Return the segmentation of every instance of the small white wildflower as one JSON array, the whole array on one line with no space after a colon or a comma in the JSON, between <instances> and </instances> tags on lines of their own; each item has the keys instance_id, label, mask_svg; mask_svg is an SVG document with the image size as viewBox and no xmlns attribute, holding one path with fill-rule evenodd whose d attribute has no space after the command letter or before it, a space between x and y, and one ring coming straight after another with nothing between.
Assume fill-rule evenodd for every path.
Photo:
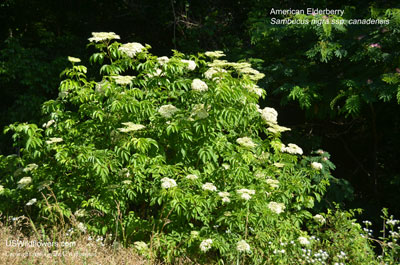
<instances>
[{"instance_id":1,"label":"small white wildflower","mask_svg":"<svg viewBox=\"0 0 400 265\"><path fill-rule=\"evenodd\" d=\"M165 178L161 179L162 184L161 185L162 188L167 189L174 187L178 186L177 185L174 179L169 179L171 178L163 177Z\"/></svg>"},{"instance_id":2,"label":"small white wildflower","mask_svg":"<svg viewBox=\"0 0 400 265\"><path fill-rule=\"evenodd\" d=\"M73 57L69 56L68 55L68 60L73 63L78 63L82 61L78 58Z\"/></svg>"},{"instance_id":3,"label":"small white wildflower","mask_svg":"<svg viewBox=\"0 0 400 265\"><path fill-rule=\"evenodd\" d=\"M391 219L393 220L388 220L385 222L389 225L394 226L399 223L400 223L400 221L399 220L395 220Z\"/></svg>"},{"instance_id":4,"label":"small white wildflower","mask_svg":"<svg viewBox=\"0 0 400 265\"><path fill-rule=\"evenodd\" d=\"M27 172L35 170L38 168L38 165L34 163L30 163L32 164L28 164L23 170L23 172L27 173Z\"/></svg>"},{"instance_id":5,"label":"small white wildflower","mask_svg":"<svg viewBox=\"0 0 400 265\"><path fill-rule=\"evenodd\" d=\"M113 32L92 32L92 37L88 39L91 42L98 42L115 39L120 39L120 36L116 34Z\"/></svg>"},{"instance_id":6,"label":"small white wildflower","mask_svg":"<svg viewBox=\"0 0 400 265\"><path fill-rule=\"evenodd\" d=\"M238 242L237 245L237 250L240 252L250 252L250 245L244 240L242 240Z\"/></svg>"},{"instance_id":7,"label":"small white wildflower","mask_svg":"<svg viewBox=\"0 0 400 265\"><path fill-rule=\"evenodd\" d=\"M202 188L203 190L214 191L218 190L217 189L216 186L213 185L215 184L208 182L204 184L203 183Z\"/></svg>"},{"instance_id":8,"label":"small white wildflower","mask_svg":"<svg viewBox=\"0 0 400 265\"><path fill-rule=\"evenodd\" d=\"M131 43L128 43L124 44L117 49L122 53L125 54L129 57L132 58L137 54L141 52L145 48L142 44L135 42Z\"/></svg>"},{"instance_id":9,"label":"small white wildflower","mask_svg":"<svg viewBox=\"0 0 400 265\"><path fill-rule=\"evenodd\" d=\"M167 56L164 56L157 58L158 63L161 65L163 65L169 62L169 58Z\"/></svg>"},{"instance_id":10,"label":"small white wildflower","mask_svg":"<svg viewBox=\"0 0 400 265\"><path fill-rule=\"evenodd\" d=\"M137 77L133 76L123 76L117 75L119 76L112 76L112 77L115 81L117 84L122 85L127 85L131 84L132 80Z\"/></svg>"},{"instance_id":11,"label":"small white wildflower","mask_svg":"<svg viewBox=\"0 0 400 265\"><path fill-rule=\"evenodd\" d=\"M200 245L200 247L201 251L206 252L212 247L213 240L211 239L205 239L207 240L203 240Z\"/></svg>"},{"instance_id":12,"label":"small white wildflower","mask_svg":"<svg viewBox=\"0 0 400 265\"><path fill-rule=\"evenodd\" d=\"M309 245L310 243L310 241L305 237L302 236L298 238L298 241L301 243L299 244L305 245Z\"/></svg>"},{"instance_id":13,"label":"small white wildflower","mask_svg":"<svg viewBox=\"0 0 400 265\"><path fill-rule=\"evenodd\" d=\"M249 148L253 148L257 146L258 145L254 143L251 138L247 137L241 137L243 138L239 138L235 141L239 144L244 147Z\"/></svg>"},{"instance_id":14,"label":"small white wildflower","mask_svg":"<svg viewBox=\"0 0 400 265\"><path fill-rule=\"evenodd\" d=\"M135 124L131 122L123 122L125 123L121 123L127 127L123 128L119 128L117 129L121 132L129 132L141 130L145 128L147 128L143 125L139 124Z\"/></svg>"},{"instance_id":15,"label":"small white wildflower","mask_svg":"<svg viewBox=\"0 0 400 265\"><path fill-rule=\"evenodd\" d=\"M321 163L316 162L312 162L311 165L312 168L316 170L322 170L323 166Z\"/></svg>"},{"instance_id":16,"label":"small white wildflower","mask_svg":"<svg viewBox=\"0 0 400 265\"><path fill-rule=\"evenodd\" d=\"M284 212L285 206L283 203L271 202L268 204L268 208L273 212L277 214L279 214L283 212Z\"/></svg>"},{"instance_id":17,"label":"small white wildflower","mask_svg":"<svg viewBox=\"0 0 400 265\"><path fill-rule=\"evenodd\" d=\"M21 189L29 185L32 181L31 177L24 177L17 183L19 184L17 188L20 189Z\"/></svg>"},{"instance_id":18,"label":"small white wildflower","mask_svg":"<svg viewBox=\"0 0 400 265\"><path fill-rule=\"evenodd\" d=\"M318 214L314 216L313 219L317 222L321 224L324 224L326 221L324 217L322 215Z\"/></svg>"},{"instance_id":19,"label":"small white wildflower","mask_svg":"<svg viewBox=\"0 0 400 265\"><path fill-rule=\"evenodd\" d=\"M225 56L226 55L222 52L224 51L220 51L218 50L216 51L209 51L205 52L205 55L211 58L217 58Z\"/></svg>"},{"instance_id":20,"label":"small white wildflower","mask_svg":"<svg viewBox=\"0 0 400 265\"><path fill-rule=\"evenodd\" d=\"M187 64L187 69L191 71L195 70L196 66L196 63L194 61L190 60L187 60L183 59L180 61L186 64Z\"/></svg>"},{"instance_id":21,"label":"small white wildflower","mask_svg":"<svg viewBox=\"0 0 400 265\"><path fill-rule=\"evenodd\" d=\"M165 118L171 118L174 114L174 113L178 111L178 109L174 106L170 104L166 105L164 105L160 107L158 111L162 117L163 116Z\"/></svg>"},{"instance_id":22,"label":"small white wildflower","mask_svg":"<svg viewBox=\"0 0 400 265\"><path fill-rule=\"evenodd\" d=\"M186 179L193 180L199 179L198 178L198 176L194 174L190 174L186 176Z\"/></svg>"},{"instance_id":23,"label":"small white wildflower","mask_svg":"<svg viewBox=\"0 0 400 265\"><path fill-rule=\"evenodd\" d=\"M54 137L50 137L52 138L48 138L50 139L45 142L50 145L51 144L56 143L63 142L63 139L62 138Z\"/></svg>"},{"instance_id":24,"label":"small white wildflower","mask_svg":"<svg viewBox=\"0 0 400 265\"><path fill-rule=\"evenodd\" d=\"M37 202L37 200L38 199L35 198L31 199L27 204L26 202L26 206L30 206Z\"/></svg>"},{"instance_id":25,"label":"small white wildflower","mask_svg":"<svg viewBox=\"0 0 400 265\"><path fill-rule=\"evenodd\" d=\"M372 224L373 223L367 220L366 220L362 222L364 223L364 224L368 226L371 226Z\"/></svg>"},{"instance_id":26,"label":"small white wildflower","mask_svg":"<svg viewBox=\"0 0 400 265\"><path fill-rule=\"evenodd\" d=\"M278 183L279 185L279 181L277 180L272 179L268 179L266 180L267 184L268 184L273 188L277 188L279 187Z\"/></svg>"},{"instance_id":27,"label":"small white wildflower","mask_svg":"<svg viewBox=\"0 0 400 265\"><path fill-rule=\"evenodd\" d=\"M203 92L208 90L208 88L207 84L203 81L199 79L194 79L192 82L191 86L192 90L200 92Z\"/></svg>"}]
</instances>

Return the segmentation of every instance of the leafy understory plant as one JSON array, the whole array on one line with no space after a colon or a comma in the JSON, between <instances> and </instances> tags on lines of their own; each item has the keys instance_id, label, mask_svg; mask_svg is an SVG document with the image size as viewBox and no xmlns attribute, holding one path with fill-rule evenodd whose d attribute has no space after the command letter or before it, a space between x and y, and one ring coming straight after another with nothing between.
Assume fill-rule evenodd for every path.
<instances>
[{"instance_id":1,"label":"leafy understory plant","mask_svg":"<svg viewBox=\"0 0 400 265\"><path fill-rule=\"evenodd\" d=\"M362 248L365 254L364 261L372 255L366 238L360 237L361 229L355 226L351 227L353 243L346 245L346 249L330 248L336 235L330 233L339 221L351 223L350 217L340 210L338 216L311 213L314 203L320 201L331 178L330 171L333 167L327 152L318 151L312 156L305 156L300 146L280 141L281 133L291 129L278 125L278 112L272 108L259 108L258 99L265 96L265 91L257 86L257 81L265 76L245 62L236 63L221 59L225 55L219 51L187 56L175 50L172 57L156 57L149 52L150 46L137 43L120 44L118 34L104 33L94 33L89 42L97 52L90 57L90 62L100 65L99 77L88 76L87 69L78 58L68 57L72 65L62 73L65 78L60 85L58 98L43 103L43 126L19 122L4 129L13 132L13 138L21 153L1 158L0 163L3 173L0 189L0 211L16 214L28 214L38 222L51 221L50 215L54 208L65 217L74 216L82 231L90 231L100 235L113 234L113 241L133 246L149 258L161 258L172 263L178 257L186 257L190 261L231 264L308 264L302 253L314 247L323 252L320 264L330 264L341 250L351 253ZM344 227L339 234L344 240L349 239ZM320 231L326 239L315 238L316 231ZM342 260L351 262L357 257L347 256Z\"/></svg>"}]
</instances>

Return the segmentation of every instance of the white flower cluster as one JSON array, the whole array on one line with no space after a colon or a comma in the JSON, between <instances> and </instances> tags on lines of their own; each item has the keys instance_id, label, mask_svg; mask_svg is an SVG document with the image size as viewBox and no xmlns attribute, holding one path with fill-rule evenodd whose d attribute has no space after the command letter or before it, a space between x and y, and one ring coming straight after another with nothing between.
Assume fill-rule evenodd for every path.
<instances>
[{"instance_id":1,"label":"white flower cluster","mask_svg":"<svg viewBox=\"0 0 400 265\"><path fill-rule=\"evenodd\" d=\"M129 185L133 182L130 180L124 180L123 179L122 184L127 185Z\"/></svg>"},{"instance_id":2,"label":"white flower cluster","mask_svg":"<svg viewBox=\"0 0 400 265\"><path fill-rule=\"evenodd\" d=\"M201 251L206 252L212 247L213 240L211 239L205 239L207 240L203 240L200 245L200 247Z\"/></svg>"},{"instance_id":3,"label":"white flower cluster","mask_svg":"<svg viewBox=\"0 0 400 265\"><path fill-rule=\"evenodd\" d=\"M227 71L226 70L221 68L216 68L213 67L209 68L205 73L204 71L204 75L207 79L211 80L211 79L215 80L217 78L213 78L214 75L222 73L227 73Z\"/></svg>"},{"instance_id":4,"label":"white flower cluster","mask_svg":"<svg viewBox=\"0 0 400 265\"><path fill-rule=\"evenodd\" d=\"M249 244L244 240L240 240L237 244L237 251L242 252L250 252L251 249Z\"/></svg>"},{"instance_id":5,"label":"white flower cluster","mask_svg":"<svg viewBox=\"0 0 400 265\"><path fill-rule=\"evenodd\" d=\"M28 164L23 170L23 172L27 173L27 172L35 170L38 168L38 165L34 163L30 163L32 164Z\"/></svg>"},{"instance_id":6,"label":"white flower cluster","mask_svg":"<svg viewBox=\"0 0 400 265\"><path fill-rule=\"evenodd\" d=\"M190 237L197 238L198 237L200 233L197 231L191 231L190 235L192 236Z\"/></svg>"},{"instance_id":7,"label":"white flower cluster","mask_svg":"<svg viewBox=\"0 0 400 265\"><path fill-rule=\"evenodd\" d=\"M316 170L322 170L323 166L321 163L317 162L312 162L311 165L312 168Z\"/></svg>"},{"instance_id":8,"label":"white flower cluster","mask_svg":"<svg viewBox=\"0 0 400 265\"><path fill-rule=\"evenodd\" d=\"M86 216L86 212L85 209L79 209L75 211L74 214L75 217L82 217Z\"/></svg>"},{"instance_id":9,"label":"white flower cluster","mask_svg":"<svg viewBox=\"0 0 400 265\"><path fill-rule=\"evenodd\" d=\"M212 183L208 182L204 184L203 183L202 188L203 190L214 191L218 190L217 189L215 185Z\"/></svg>"},{"instance_id":10,"label":"white flower cluster","mask_svg":"<svg viewBox=\"0 0 400 265\"><path fill-rule=\"evenodd\" d=\"M292 129L282 126L278 125L277 120L278 113L277 113L275 109L266 107L267 108L261 109L260 109L258 104L255 104L256 107L258 112L260 113L263 120L267 123L269 127L268 126L267 130L275 134L287 131L289 131Z\"/></svg>"},{"instance_id":11,"label":"white flower cluster","mask_svg":"<svg viewBox=\"0 0 400 265\"><path fill-rule=\"evenodd\" d=\"M135 42L131 43L128 43L124 44L117 49L122 53L125 54L129 57L132 58L137 54L141 52L145 48L142 44Z\"/></svg>"},{"instance_id":12,"label":"white flower cluster","mask_svg":"<svg viewBox=\"0 0 400 265\"><path fill-rule=\"evenodd\" d=\"M141 130L145 128L147 128L143 125L139 124L135 124L131 122L123 122L125 123L121 123L127 127L123 128L119 128L117 129L121 132L125 132L123 133L129 132Z\"/></svg>"},{"instance_id":13,"label":"white flower cluster","mask_svg":"<svg viewBox=\"0 0 400 265\"><path fill-rule=\"evenodd\" d=\"M220 192L217 194L221 197L223 202L228 203L230 202L230 197L229 199L230 193L228 192Z\"/></svg>"},{"instance_id":14,"label":"white flower cluster","mask_svg":"<svg viewBox=\"0 0 400 265\"><path fill-rule=\"evenodd\" d=\"M198 178L198 176L194 174L190 174L186 176L186 179L193 180L199 179Z\"/></svg>"},{"instance_id":15,"label":"white flower cluster","mask_svg":"<svg viewBox=\"0 0 400 265\"><path fill-rule=\"evenodd\" d=\"M119 173L119 176L128 178L130 175L129 169L127 168L123 168L119 171L118 175Z\"/></svg>"},{"instance_id":16,"label":"white flower cluster","mask_svg":"<svg viewBox=\"0 0 400 265\"><path fill-rule=\"evenodd\" d=\"M299 243L302 245L308 245L310 244L310 240L309 242L308 238L301 236L298 238Z\"/></svg>"},{"instance_id":17,"label":"white flower cluster","mask_svg":"<svg viewBox=\"0 0 400 265\"><path fill-rule=\"evenodd\" d=\"M177 185L174 179L170 179L170 178L165 177L161 179L162 184L161 185L162 188L167 189L172 188L177 186Z\"/></svg>"},{"instance_id":18,"label":"white flower cluster","mask_svg":"<svg viewBox=\"0 0 400 265\"><path fill-rule=\"evenodd\" d=\"M267 130L275 134L287 131L290 131L291 129L287 127L281 126L277 124L270 124L270 127L267 128Z\"/></svg>"},{"instance_id":19,"label":"white flower cluster","mask_svg":"<svg viewBox=\"0 0 400 265\"><path fill-rule=\"evenodd\" d=\"M58 138L50 137L52 138L48 138L50 139L46 141L47 144L51 144L56 143L63 142L63 139L62 138Z\"/></svg>"},{"instance_id":20,"label":"white flower cluster","mask_svg":"<svg viewBox=\"0 0 400 265\"><path fill-rule=\"evenodd\" d=\"M20 189L24 188L29 185L32 181L31 177L23 177L18 183L18 187L16 188Z\"/></svg>"},{"instance_id":21,"label":"white flower cluster","mask_svg":"<svg viewBox=\"0 0 400 265\"><path fill-rule=\"evenodd\" d=\"M162 57L157 58L158 63L161 65L163 65L169 62L170 59L166 56L162 56Z\"/></svg>"},{"instance_id":22,"label":"white flower cluster","mask_svg":"<svg viewBox=\"0 0 400 265\"><path fill-rule=\"evenodd\" d=\"M230 165L225 163L224 164L223 162L222 167L226 170L230 169Z\"/></svg>"},{"instance_id":23,"label":"white flower cluster","mask_svg":"<svg viewBox=\"0 0 400 265\"><path fill-rule=\"evenodd\" d=\"M298 146L296 144L290 143L289 143L287 147L284 145L282 146L281 151L282 152L286 152L290 154L296 154L301 155L303 154L303 150Z\"/></svg>"},{"instance_id":24,"label":"white flower cluster","mask_svg":"<svg viewBox=\"0 0 400 265\"><path fill-rule=\"evenodd\" d=\"M260 97L261 97L264 92L264 90L258 86L254 84L250 85L246 85L245 88L247 88L250 93L253 93Z\"/></svg>"},{"instance_id":25,"label":"white flower cluster","mask_svg":"<svg viewBox=\"0 0 400 265\"><path fill-rule=\"evenodd\" d=\"M203 92L208 90L208 88L207 84L203 81L199 79L194 79L192 82L191 86L192 90L200 92Z\"/></svg>"},{"instance_id":26,"label":"white flower cluster","mask_svg":"<svg viewBox=\"0 0 400 265\"><path fill-rule=\"evenodd\" d=\"M196 66L196 63L194 61L190 60L188 60L182 59L181 62L187 64L187 69L191 71L195 70Z\"/></svg>"},{"instance_id":27,"label":"white flower cluster","mask_svg":"<svg viewBox=\"0 0 400 265\"><path fill-rule=\"evenodd\" d=\"M285 206L283 203L271 202L268 204L268 208L273 212L277 214L279 214L283 212L284 212Z\"/></svg>"},{"instance_id":28,"label":"white flower cluster","mask_svg":"<svg viewBox=\"0 0 400 265\"><path fill-rule=\"evenodd\" d=\"M53 124L55 123L55 120L53 119L49 120L48 122L43 124L42 127L44 128L48 128Z\"/></svg>"},{"instance_id":29,"label":"white flower cluster","mask_svg":"<svg viewBox=\"0 0 400 265\"><path fill-rule=\"evenodd\" d=\"M237 69L240 73L248 76L250 80L256 81L261 79L264 78L265 75L257 70L250 67L244 67L246 68Z\"/></svg>"},{"instance_id":30,"label":"white flower cluster","mask_svg":"<svg viewBox=\"0 0 400 265\"><path fill-rule=\"evenodd\" d=\"M267 107L265 108L261 110L262 109L257 110L260 112L262 119L268 123L269 124L277 124L277 120L278 114L276 110L273 108Z\"/></svg>"},{"instance_id":31,"label":"white flower cluster","mask_svg":"<svg viewBox=\"0 0 400 265\"><path fill-rule=\"evenodd\" d=\"M161 69L158 68L154 70L156 71L152 73L148 73L147 76L151 78L158 76L161 76L165 74L163 74Z\"/></svg>"},{"instance_id":32,"label":"white flower cluster","mask_svg":"<svg viewBox=\"0 0 400 265\"><path fill-rule=\"evenodd\" d=\"M78 58L73 57L69 56L68 55L68 60L73 63L78 63L82 61Z\"/></svg>"},{"instance_id":33,"label":"white flower cluster","mask_svg":"<svg viewBox=\"0 0 400 265\"><path fill-rule=\"evenodd\" d=\"M247 137L241 137L243 138L238 138L236 141L238 144L244 147L249 148L253 148L257 146L252 140L251 138Z\"/></svg>"},{"instance_id":34,"label":"white flower cluster","mask_svg":"<svg viewBox=\"0 0 400 265\"><path fill-rule=\"evenodd\" d=\"M255 190L243 189L241 189L236 191L240 196L242 199L246 200L246 201L251 199L251 195L254 195L255 194Z\"/></svg>"},{"instance_id":35,"label":"white flower cluster","mask_svg":"<svg viewBox=\"0 0 400 265\"><path fill-rule=\"evenodd\" d=\"M92 37L88 39L91 42L98 42L115 39L120 39L120 36L116 34L113 32L92 32Z\"/></svg>"},{"instance_id":36,"label":"white flower cluster","mask_svg":"<svg viewBox=\"0 0 400 265\"><path fill-rule=\"evenodd\" d=\"M322 215L318 214L314 216L313 219L317 222L321 224L324 224L326 221L324 217Z\"/></svg>"},{"instance_id":37,"label":"white flower cluster","mask_svg":"<svg viewBox=\"0 0 400 265\"><path fill-rule=\"evenodd\" d=\"M211 58L217 58L225 56L226 55L222 52L224 51L220 51L218 50L216 51L209 51L205 52L205 55Z\"/></svg>"},{"instance_id":38,"label":"white flower cluster","mask_svg":"<svg viewBox=\"0 0 400 265\"><path fill-rule=\"evenodd\" d=\"M171 118L174 114L174 113L178 111L178 108L170 104L166 105L164 105L160 107L158 111L162 117L167 118Z\"/></svg>"},{"instance_id":39,"label":"white flower cluster","mask_svg":"<svg viewBox=\"0 0 400 265\"><path fill-rule=\"evenodd\" d=\"M191 115L195 120L204 119L208 117L209 115L204 105L205 104L197 104L195 105L194 106Z\"/></svg>"},{"instance_id":40,"label":"white flower cluster","mask_svg":"<svg viewBox=\"0 0 400 265\"><path fill-rule=\"evenodd\" d=\"M279 181L277 180L272 179L268 178L269 179L266 179L267 184L268 184L273 188L278 188L279 186Z\"/></svg>"},{"instance_id":41,"label":"white flower cluster","mask_svg":"<svg viewBox=\"0 0 400 265\"><path fill-rule=\"evenodd\" d=\"M37 202L37 200L38 199L34 198L29 201L28 202L27 204L26 202L26 206L30 206Z\"/></svg>"},{"instance_id":42,"label":"white flower cluster","mask_svg":"<svg viewBox=\"0 0 400 265\"><path fill-rule=\"evenodd\" d=\"M145 242L141 241L137 241L135 242L134 243L134 247L139 251L146 251L148 248L147 244Z\"/></svg>"},{"instance_id":43,"label":"white flower cluster","mask_svg":"<svg viewBox=\"0 0 400 265\"><path fill-rule=\"evenodd\" d=\"M122 85L127 85L131 84L132 80L137 77L133 76L121 76L117 75L119 76L112 76L112 77L117 84Z\"/></svg>"},{"instance_id":44,"label":"white flower cluster","mask_svg":"<svg viewBox=\"0 0 400 265\"><path fill-rule=\"evenodd\" d=\"M85 225L81 222L80 221L77 225L78 231L79 229L82 233L86 233L87 229Z\"/></svg>"}]
</instances>

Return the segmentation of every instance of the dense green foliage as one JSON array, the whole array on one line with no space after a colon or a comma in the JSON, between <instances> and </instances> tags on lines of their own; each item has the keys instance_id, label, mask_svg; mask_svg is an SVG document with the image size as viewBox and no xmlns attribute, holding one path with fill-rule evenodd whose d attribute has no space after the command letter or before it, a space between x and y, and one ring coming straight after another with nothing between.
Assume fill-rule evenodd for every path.
<instances>
[{"instance_id":1,"label":"dense green foliage","mask_svg":"<svg viewBox=\"0 0 400 265\"><path fill-rule=\"evenodd\" d=\"M91 62L100 63L100 80L96 81L87 77L87 69L78 58L68 57L73 66L61 73L66 78L61 82L57 99L45 102L42 107L45 118L42 128L34 124L16 123L7 127L5 131L12 131L14 141L21 147L19 156L13 155L1 158L1 168L4 175L1 182L2 212L15 215L27 211L34 220L41 223L58 222L57 217L78 219L81 232L88 229L99 234L113 233L114 240L138 246L151 257L161 257L172 262L176 257L187 256L190 260L208 261L286 264L307 261L304 251L310 251L322 264L340 261L348 261L354 264L374 262L374 255L359 225L352 223L352 214L339 211L335 214L313 215L314 202L320 201L331 178L330 171L333 167L326 152L319 150L312 156L303 156L303 150L295 144L283 144L279 134L290 129L277 125L277 111L271 108L260 109L256 102L265 93L255 83L264 76L246 63L233 63L217 58L224 55L220 52L208 52L187 58L177 51L172 58L152 56L140 43L121 44L110 40L120 38L113 33L93 33L92 42L98 51L91 56Z\"/></svg>"}]
</instances>

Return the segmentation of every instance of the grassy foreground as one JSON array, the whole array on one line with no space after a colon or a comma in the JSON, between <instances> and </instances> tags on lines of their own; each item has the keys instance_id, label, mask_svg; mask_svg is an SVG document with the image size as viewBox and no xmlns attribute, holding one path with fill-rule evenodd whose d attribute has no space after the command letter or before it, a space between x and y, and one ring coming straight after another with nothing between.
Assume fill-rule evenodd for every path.
<instances>
[{"instance_id":1,"label":"grassy foreground","mask_svg":"<svg viewBox=\"0 0 400 265\"><path fill-rule=\"evenodd\" d=\"M20 217L18 219L14 218L13 222L9 224L0 223L0 264L16 264L20 265L27 264L72 264L76 265L81 264L130 264L134 265L145 264L158 264L140 257L137 253L134 248L130 248L118 247L108 244L106 239L96 237L92 237L86 234L75 236L71 235L72 230L63 235L59 230L54 240L40 238L40 235L32 231L32 235L28 237L26 234L27 225L30 221L26 218Z\"/></svg>"}]
</instances>

